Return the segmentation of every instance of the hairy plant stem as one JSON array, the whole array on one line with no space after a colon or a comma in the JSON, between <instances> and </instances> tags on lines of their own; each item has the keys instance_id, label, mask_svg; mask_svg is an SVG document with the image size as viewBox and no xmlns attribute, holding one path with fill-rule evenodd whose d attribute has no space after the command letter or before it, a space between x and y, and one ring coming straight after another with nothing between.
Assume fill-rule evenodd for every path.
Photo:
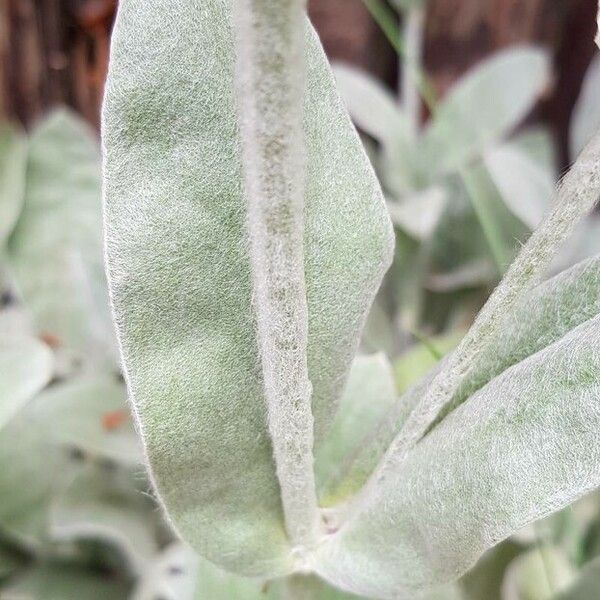
<instances>
[{"instance_id":1,"label":"hairy plant stem","mask_svg":"<svg viewBox=\"0 0 600 600\"><path fill-rule=\"evenodd\" d=\"M237 53L236 83L243 157L243 175L248 214L247 223L253 283L253 298L269 425L287 532L300 566L318 539L319 523L313 468L313 421L307 363L307 335L308 323L304 268L304 220L305 148L303 126L305 0L237 0L235 18Z\"/></svg>"},{"instance_id":2,"label":"hairy plant stem","mask_svg":"<svg viewBox=\"0 0 600 600\"><path fill-rule=\"evenodd\" d=\"M396 471L409 452L427 432L456 392L474 364L479 353L492 337L498 333L498 326L517 301L537 283L549 266L560 246L572 233L576 226L592 209L600 197L600 133L589 144L559 186L553 209L541 225L532 235L478 316L470 330L456 350L443 362L443 366L431 382L423 398L411 413L402 429L392 442L383 458L354 503L343 516L347 519L359 512L365 498L375 493L385 479Z\"/></svg>"}]
</instances>

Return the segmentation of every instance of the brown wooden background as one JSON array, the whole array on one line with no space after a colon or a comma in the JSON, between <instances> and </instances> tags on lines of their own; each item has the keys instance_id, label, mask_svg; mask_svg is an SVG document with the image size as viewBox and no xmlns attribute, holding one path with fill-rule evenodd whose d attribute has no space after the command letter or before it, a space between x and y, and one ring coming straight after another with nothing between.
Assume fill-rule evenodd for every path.
<instances>
[{"instance_id":1,"label":"brown wooden background","mask_svg":"<svg viewBox=\"0 0 600 600\"><path fill-rule=\"evenodd\" d=\"M51 105L65 103L75 108L96 127L108 55L110 29L118 0L0 0L0 118L16 119L27 125ZM443 92L463 72L482 57L501 47L522 42L533 42L547 45L553 52L555 68L555 85L533 115L551 123L564 150L568 120L586 68L594 51L592 42L595 26L596 0L428 0L425 52L426 67L438 91ZM356 64L373 73L391 86L395 86L397 67L394 52L371 19L360 0L310 0L310 13L330 57Z\"/></svg>"}]
</instances>

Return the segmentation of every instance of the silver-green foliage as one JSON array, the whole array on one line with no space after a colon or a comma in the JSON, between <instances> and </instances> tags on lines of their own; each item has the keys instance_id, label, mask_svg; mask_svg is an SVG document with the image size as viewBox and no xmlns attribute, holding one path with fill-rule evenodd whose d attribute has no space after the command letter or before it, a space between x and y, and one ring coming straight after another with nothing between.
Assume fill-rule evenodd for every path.
<instances>
[{"instance_id":1,"label":"silver-green foliage","mask_svg":"<svg viewBox=\"0 0 600 600\"><path fill-rule=\"evenodd\" d=\"M297 433L284 420L268 426L263 371L276 355L265 355L255 324L262 302L250 275L253 249L247 229L249 191L242 192L241 144L234 94L234 41L230 1L180 2L176 8L162 2L123 2L116 24L104 116L107 254L109 279L128 381L155 482L177 530L210 559L247 574L285 573L293 568L291 549L286 538L276 469L269 432L279 428L279 435L292 440ZM294 239L302 248L308 315L306 361L312 388L312 408L317 445L327 430L351 362L365 316L390 258L391 229L376 180L338 96L323 52L311 28L306 27L306 163L304 237ZM286 207L271 217L273 229L288 218ZM278 299L293 307L294 296ZM166 102L166 89L177 93Z\"/></svg>"},{"instance_id":2,"label":"silver-green foliage","mask_svg":"<svg viewBox=\"0 0 600 600\"><path fill-rule=\"evenodd\" d=\"M27 171L22 200L23 206L8 245L9 267L19 293L32 316L35 333L46 336L70 359L89 362L99 356L109 357L112 343L106 306L104 276L102 270L100 184L97 143L85 124L65 110L58 110L42 121L32 131L28 144Z\"/></svg>"},{"instance_id":3,"label":"silver-green foliage","mask_svg":"<svg viewBox=\"0 0 600 600\"><path fill-rule=\"evenodd\" d=\"M101 196L101 167L97 141L78 117L61 109L39 122L32 130L28 142L18 136L9 139L3 134L13 130L3 126L0 147L0 211L3 218L0 263L3 300L0 310L0 592L1 598L125 598L128 592L127 578L138 573L156 550L158 532L155 505L144 493L147 486L141 469L142 453L127 410L125 389L110 354L112 334L108 316L102 261ZM112 572L98 577L96 566Z\"/></svg>"},{"instance_id":4,"label":"silver-green foliage","mask_svg":"<svg viewBox=\"0 0 600 600\"><path fill-rule=\"evenodd\" d=\"M600 196L600 137L594 137L562 184L553 209L533 235L457 349L410 393L411 404L393 405L387 389L367 408L362 395L339 400L367 310L390 258L390 225L375 178L338 98L323 54L312 30L300 16L301 1L248 0L238 3L235 21L230 0L124 1L119 8L104 112L106 248L111 295L130 394L156 489L178 533L203 556L237 574L269 578L314 572L345 591L381 598L414 598L427 593L449 594L444 586L468 570L485 551L525 525L563 507L600 484L600 449L598 445L600 373L597 261L591 262L532 292L558 248ZM356 418L370 427L389 409L394 417L367 483L340 503L318 511L316 486L332 475L334 465L360 450ZM425 135L426 153L434 157L468 109L467 98L455 93ZM511 118L462 130L455 159L468 160L507 127ZM525 80L544 72L544 56L530 52ZM506 55L495 62L493 72L511 73L514 57ZM298 597L312 586L294 576L286 584ZM521 116L529 103L524 92L507 111ZM440 160L435 167L443 172L459 165Z\"/></svg>"}]
</instances>

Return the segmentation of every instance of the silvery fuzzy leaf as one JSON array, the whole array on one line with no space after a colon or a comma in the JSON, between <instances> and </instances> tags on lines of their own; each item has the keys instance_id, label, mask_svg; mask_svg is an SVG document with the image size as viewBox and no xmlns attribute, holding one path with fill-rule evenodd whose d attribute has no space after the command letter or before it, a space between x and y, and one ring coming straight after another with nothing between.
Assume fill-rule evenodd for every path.
<instances>
[{"instance_id":1,"label":"silvery fuzzy leaf","mask_svg":"<svg viewBox=\"0 0 600 600\"><path fill-rule=\"evenodd\" d=\"M105 356L113 350L102 260L101 171L98 145L84 123L68 111L60 110L52 113L35 127L30 137L23 210L9 243L10 266L19 291L28 309L32 313L36 332L52 341L61 352L75 355L80 360L91 360L91 356Z\"/></svg>"},{"instance_id":2,"label":"silvery fuzzy leaf","mask_svg":"<svg viewBox=\"0 0 600 600\"><path fill-rule=\"evenodd\" d=\"M499 52L476 66L459 81L443 101L423 135L421 151L427 159L427 164L433 167L438 174L458 169L477 156L492 143L502 138L516 126L533 106L548 82L550 65L547 52L531 47L517 47Z\"/></svg>"},{"instance_id":3,"label":"silvery fuzzy leaf","mask_svg":"<svg viewBox=\"0 0 600 600\"><path fill-rule=\"evenodd\" d=\"M93 571L66 563L52 562L47 562L32 567L13 581L5 588L0 590L3 600L116 600L126 600L128 596L128 587L126 583L115 578L108 574L99 574Z\"/></svg>"},{"instance_id":4,"label":"silvery fuzzy leaf","mask_svg":"<svg viewBox=\"0 0 600 600\"><path fill-rule=\"evenodd\" d=\"M338 499L330 497L333 491L339 496L339 470L344 466L344 460L353 454L360 445L365 437L396 400L396 389L391 365L383 353L367 356L358 356L354 361L345 390L340 403L337 415L327 436L315 454L315 463L316 479L322 506L331 506Z\"/></svg>"},{"instance_id":5,"label":"silvery fuzzy leaf","mask_svg":"<svg viewBox=\"0 0 600 600\"><path fill-rule=\"evenodd\" d=\"M130 465L139 463L139 453L126 413L118 412L124 409L124 387L116 382L93 379L54 385L37 395L9 422L0 435L0 526L12 536L28 545L35 545L48 538L49 514L54 502L85 464L82 459L87 457L114 460Z\"/></svg>"},{"instance_id":6,"label":"silvery fuzzy leaf","mask_svg":"<svg viewBox=\"0 0 600 600\"><path fill-rule=\"evenodd\" d=\"M404 198L400 202L388 201L388 208L393 223L414 238L420 240L427 240L432 236L439 223L448 200L448 195L444 187L434 186Z\"/></svg>"},{"instance_id":7,"label":"silvery fuzzy leaf","mask_svg":"<svg viewBox=\"0 0 600 600\"><path fill-rule=\"evenodd\" d=\"M0 256L4 253L6 243L22 209L26 167L27 145L24 135L8 124L0 124Z\"/></svg>"},{"instance_id":8,"label":"silvery fuzzy leaf","mask_svg":"<svg viewBox=\"0 0 600 600\"><path fill-rule=\"evenodd\" d=\"M553 196L555 185L553 173L547 170L524 153L514 144L508 142L502 145L491 148L484 153L484 162L492 179L507 207L532 230L540 224L544 215L548 209Z\"/></svg>"},{"instance_id":9,"label":"silvery fuzzy leaf","mask_svg":"<svg viewBox=\"0 0 600 600\"><path fill-rule=\"evenodd\" d=\"M568 588L575 578L575 569L561 549L553 546L542 545L517 557L507 568L502 587L502 600L550 600L555 599L556 595Z\"/></svg>"},{"instance_id":10,"label":"silvery fuzzy leaf","mask_svg":"<svg viewBox=\"0 0 600 600\"><path fill-rule=\"evenodd\" d=\"M54 541L65 542L95 540L109 544L117 549L126 560L131 571L139 575L157 551L155 507L151 501L132 485L131 475L128 471L122 472L112 467L93 464L88 464L69 484L53 503L49 520L49 537Z\"/></svg>"},{"instance_id":11,"label":"silvery fuzzy leaf","mask_svg":"<svg viewBox=\"0 0 600 600\"><path fill-rule=\"evenodd\" d=\"M598 289L600 282L600 258L585 261L534 288L504 318L496 336L489 340L472 363L470 371L448 405L440 414L438 422L475 392L505 370L560 339L575 327L600 314L600 303ZM365 481L395 436L402 428L412 411L425 397L432 379L445 364L441 362L400 397L398 401L367 439L351 463L345 466L345 478L355 483L350 492L358 491L358 486Z\"/></svg>"},{"instance_id":12,"label":"silvery fuzzy leaf","mask_svg":"<svg viewBox=\"0 0 600 600\"><path fill-rule=\"evenodd\" d=\"M569 134L569 149L571 157L574 160L600 127L600 108L597 101L600 90L600 56L596 56L589 66L584 79L579 97L573 109Z\"/></svg>"},{"instance_id":13,"label":"silvery fuzzy leaf","mask_svg":"<svg viewBox=\"0 0 600 600\"><path fill-rule=\"evenodd\" d=\"M241 190L240 142L234 100L234 38L230 20L232 2L220 0L178 2L176 11L162 0L122 1L113 36L113 50L104 114L106 221L109 280L129 384L156 487L178 532L204 556L239 573L272 576L291 569L290 549L285 533L278 483L266 421L261 368L255 331L244 197ZM356 347L361 326L391 255L391 228L378 185L333 84L324 54L311 30L307 30L305 124L307 163L304 259L308 306L308 371L313 387L312 403L317 441L326 432Z\"/></svg>"},{"instance_id":14,"label":"silvery fuzzy leaf","mask_svg":"<svg viewBox=\"0 0 600 600\"><path fill-rule=\"evenodd\" d=\"M385 145L393 144L398 140L408 140L408 125L399 104L390 91L372 77L355 68L342 64L336 64L333 69L338 89L347 109L355 124L363 131Z\"/></svg>"},{"instance_id":15,"label":"silvery fuzzy leaf","mask_svg":"<svg viewBox=\"0 0 600 600\"><path fill-rule=\"evenodd\" d=\"M453 400L450 406L455 406L467 398L474 392L510 366L514 365L558 340L579 325L600 314L600 256L582 262L539 285L523 298L505 318L498 334L491 339L479 355Z\"/></svg>"},{"instance_id":16,"label":"silvery fuzzy leaf","mask_svg":"<svg viewBox=\"0 0 600 600\"><path fill-rule=\"evenodd\" d=\"M0 340L0 435L3 428L20 409L48 384L53 374L53 354L46 344L32 337L10 336L1 335Z\"/></svg>"},{"instance_id":17,"label":"silvery fuzzy leaf","mask_svg":"<svg viewBox=\"0 0 600 600\"><path fill-rule=\"evenodd\" d=\"M598 351L600 316L579 326L563 338L506 371L471 397L426 435L385 480L377 480L370 494L364 496L353 517L321 547L321 561L317 568L323 576L345 589L382 598L412 597L412 593L455 578L472 566L482 553L520 528L569 504L600 484L600 452L597 441L600 413L597 400L600 393L600 355Z\"/></svg>"}]
</instances>

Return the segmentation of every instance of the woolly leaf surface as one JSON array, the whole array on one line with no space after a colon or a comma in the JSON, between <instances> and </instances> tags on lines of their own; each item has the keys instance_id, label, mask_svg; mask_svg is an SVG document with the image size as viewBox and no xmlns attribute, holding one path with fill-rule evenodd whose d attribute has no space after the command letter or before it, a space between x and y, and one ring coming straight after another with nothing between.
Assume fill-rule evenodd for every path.
<instances>
[{"instance_id":1,"label":"woolly leaf surface","mask_svg":"<svg viewBox=\"0 0 600 600\"><path fill-rule=\"evenodd\" d=\"M290 569L289 549L284 532L279 493L268 434L255 328L246 227L246 203L241 191L240 144L233 91L234 64L231 2L223 0L173 2L129 0L122 2L116 24L104 116L106 215L108 269L115 316L130 388L156 487L178 532L204 556L232 570L251 575L284 573ZM304 263L308 305L308 366L317 444L329 426L352 358L365 315L390 257L391 228L378 185L338 96L326 60L312 30L307 27L305 129L307 156Z\"/></svg>"},{"instance_id":2,"label":"woolly leaf surface","mask_svg":"<svg viewBox=\"0 0 600 600\"><path fill-rule=\"evenodd\" d=\"M346 589L383 598L410 596L413 591L455 579L471 567L483 552L525 525L564 507L600 484L600 451L595 441L600 423L599 393L600 359L598 348L600 316L579 326L557 342L504 372L449 415L420 442L385 480L379 480L356 513L322 548L321 574Z\"/></svg>"}]
</instances>

